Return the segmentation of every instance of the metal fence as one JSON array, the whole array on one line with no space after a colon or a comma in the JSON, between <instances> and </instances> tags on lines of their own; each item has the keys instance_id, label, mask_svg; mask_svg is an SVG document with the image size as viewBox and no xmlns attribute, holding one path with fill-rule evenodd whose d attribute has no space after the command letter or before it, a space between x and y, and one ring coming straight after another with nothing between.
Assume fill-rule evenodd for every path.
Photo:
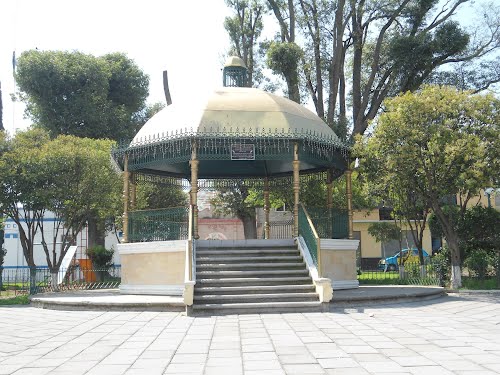
<instances>
[{"instance_id":1,"label":"metal fence","mask_svg":"<svg viewBox=\"0 0 500 375\"><path fill-rule=\"evenodd\" d=\"M97 289L117 288L121 282L121 266L117 265L104 269L85 268L77 265L66 268L61 270L53 276L47 267L39 268L32 270L27 267L17 268L3 268L0 272L0 293L17 295L18 294L33 294L50 291Z\"/></svg>"},{"instance_id":2,"label":"metal fence","mask_svg":"<svg viewBox=\"0 0 500 375\"><path fill-rule=\"evenodd\" d=\"M320 238L337 239L344 239L348 238L348 211L344 209L329 209L325 207L307 207L307 210Z\"/></svg>"},{"instance_id":3,"label":"metal fence","mask_svg":"<svg viewBox=\"0 0 500 375\"><path fill-rule=\"evenodd\" d=\"M361 285L432 285L443 286L446 280L446 275L440 264L434 263L430 263L423 266L417 263L406 263L403 267L392 270L385 270L383 266L364 269L358 269L358 280Z\"/></svg>"},{"instance_id":4,"label":"metal fence","mask_svg":"<svg viewBox=\"0 0 500 375\"><path fill-rule=\"evenodd\" d=\"M129 242L135 242L164 241L187 239L188 235L188 212L189 208L185 207L172 208L153 210L132 211L128 213L129 221Z\"/></svg>"}]
</instances>

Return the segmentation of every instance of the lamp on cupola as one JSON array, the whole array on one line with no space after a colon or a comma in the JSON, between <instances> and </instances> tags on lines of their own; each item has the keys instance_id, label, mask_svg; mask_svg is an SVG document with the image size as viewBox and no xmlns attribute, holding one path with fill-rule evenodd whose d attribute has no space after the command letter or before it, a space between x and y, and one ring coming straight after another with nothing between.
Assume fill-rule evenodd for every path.
<instances>
[{"instance_id":1,"label":"lamp on cupola","mask_svg":"<svg viewBox=\"0 0 500 375\"><path fill-rule=\"evenodd\" d=\"M244 62L240 57L236 56L230 56L226 61L223 71L223 87L247 87L247 68Z\"/></svg>"}]
</instances>

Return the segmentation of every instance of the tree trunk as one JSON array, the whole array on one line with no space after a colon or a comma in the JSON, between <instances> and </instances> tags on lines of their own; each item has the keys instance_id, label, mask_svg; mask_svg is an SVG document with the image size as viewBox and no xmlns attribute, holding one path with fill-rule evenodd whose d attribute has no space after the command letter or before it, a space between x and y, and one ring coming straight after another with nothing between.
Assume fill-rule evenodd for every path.
<instances>
[{"instance_id":1,"label":"tree trunk","mask_svg":"<svg viewBox=\"0 0 500 375\"><path fill-rule=\"evenodd\" d=\"M87 245L89 249L96 246L105 246L105 226L104 220L96 217L91 217L93 218L89 218L88 223Z\"/></svg>"},{"instance_id":2,"label":"tree trunk","mask_svg":"<svg viewBox=\"0 0 500 375\"><path fill-rule=\"evenodd\" d=\"M59 290L58 279L58 272L56 271L51 270L51 291L57 291Z\"/></svg>"},{"instance_id":3,"label":"tree trunk","mask_svg":"<svg viewBox=\"0 0 500 375\"><path fill-rule=\"evenodd\" d=\"M462 286L461 273L461 265L460 252L458 242L458 236L454 233L445 233L447 243L450 250L451 262L451 289L457 289Z\"/></svg>"},{"instance_id":4,"label":"tree trunk","mask_svg":"<svg viewBox=\"0 0 500 375\"><path fill-rule=\"evenodd\" d=\"M399 266L399 277L400 279L404 279L405 275L405 267L403 264Z\"/></svg>"},{"instance_id":5,"label":"tree trunk","mask_svg":"<svg viewBox=\"0 0 500 375\"><path fill-rule=\"evenodd\" d=\"M30 283L29 281L30 287L30 295L36 294L37 293L36 278L36 267L33 263L33 265L29 265L30 279Z\"/></svg>"},{"instance_id":6,"label":"tree trunk","mask_svg":"<svg viewBox=\"0 0 500 375\"><path fill-rule=\"evenodd\" d=\"M241 218L243 225L245 239L257 239L257 231L256 226L255 217L252 217L246 216L242 218Z\"/></svg>"}]
</instances>

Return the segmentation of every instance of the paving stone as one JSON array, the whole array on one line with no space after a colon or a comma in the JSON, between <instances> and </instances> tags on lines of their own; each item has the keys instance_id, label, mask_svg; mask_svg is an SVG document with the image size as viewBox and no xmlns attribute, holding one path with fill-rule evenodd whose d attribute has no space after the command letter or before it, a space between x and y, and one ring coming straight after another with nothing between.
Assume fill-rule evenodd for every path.
<instances>
[{"instance_id":1,"label":"paving stone","mask_svg":"<svg viewBox=\"0 0 500 375\"><path fill-rule=\"evenodd\" d=\"M321 366L320 365L312 364L293 364L289 365L285 365L283 366L285 371L287 375L300 375L321 374L325 374L325 372Z\"/></svg>"}]
</instances>

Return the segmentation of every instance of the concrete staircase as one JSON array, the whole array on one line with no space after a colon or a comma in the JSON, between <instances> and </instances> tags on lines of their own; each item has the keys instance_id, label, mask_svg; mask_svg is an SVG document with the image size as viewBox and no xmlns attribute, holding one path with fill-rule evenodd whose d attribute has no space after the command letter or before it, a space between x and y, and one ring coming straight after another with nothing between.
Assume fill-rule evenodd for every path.
<instances>
[{"instance_id":1,"label":"concrete staircase","mask_svg":"<svg viewBox=\"0 0 500 375\"><path fill-rule=\"evenodd\" d=\"M194 303L192 307L192 312L213 314L226 313L302 312L321 311L324 307L319 299L305 263L293 240L251 240L247 241L198 241L196 249L196 283L194 293Z\"/></svg>"}]
</instances>

